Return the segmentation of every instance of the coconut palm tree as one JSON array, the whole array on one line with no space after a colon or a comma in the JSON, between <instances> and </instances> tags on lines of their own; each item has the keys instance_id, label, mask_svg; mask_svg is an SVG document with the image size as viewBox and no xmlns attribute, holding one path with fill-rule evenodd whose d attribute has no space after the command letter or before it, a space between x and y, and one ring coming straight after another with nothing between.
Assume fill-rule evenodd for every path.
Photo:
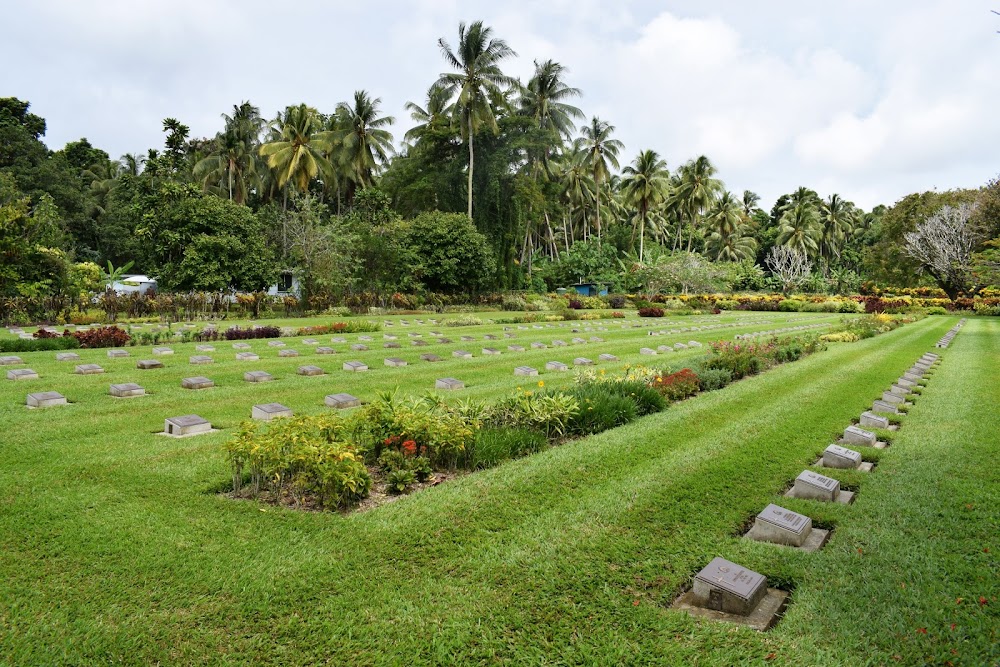
<instances>
[{"instance_id":1,"label":"coconut palm tree","mask_svg":"<svg viewBox=\"0 0 1000 667\"><path fill-rule=\"evenodd\" d=\"M639 221L639 263L644 262L644 241L647 221L651 210L664 200L669 174L666 161L661 159L655 150L643 150L623 171L624 176L622 192L628 201L636 208Z\"/></svg>"},{"instance_id":2,"label":"coconut palm tree","mask_svg":"<svg viewBox=\"0 0 1000 667\"><path fill-rule=\"evenodd\" d=\"M411 119L418 123L405 133L404 137L406 141L415 142L422 138L433 128L449 124L452 108L449 102L450 92L437 82L429 87L427 97L424 108L413 102L407 102L405 108L410 114Z\"/></svg>"},{"instance_id":3,"label":"coconut palm tree","mask_svg":"<svg viewBox=\"0 0 1000 667\"><path fill-rule=\"evenodd\" d=\"M845 241L851 236L857 219L857 214L853 203L844 200L837 194L832 194L828 199L822 202L819 207L819 217L822 228L822 234L820 242L820 255L829 260L839 258Z\"/></svg>"},{"instance_id":4,"label":"coconut palm tree","mask_svg":"<svg viewBox=\"0 0 1000 667\"><path fill-rule=\"evenodd\" d=\"M193 172L196 180L200 181L206 190L214 188L226 192L229 199L241 204L245 203L250 192L259 186L259 138L264 126L259 109L248 102L244 102L240 105L234 105L232 117L224 113L225 127L213 140L210 154L196 163Z\"/></svg>"},{"instance_id":5,"label":"coconut palm tree","mask_svg":"<svg viewBox=\"0 0 1000 667\"><path fill-rule=\"evenodd\" d=\"M779 234L776 241L778 245L786 246L804 254L808 257L813 258L818 250L822 232L819 223L819 215L816 208L807 200L785 209L779 222Z\"/></svg>"},{"instance_id":6,"label":"coconut palm tree","mask_svg":"<svg viewBox=\"0 0 1000 667\"><path fill-rule=\"evenodd\" d=\"M562 78L568 71L564 66L550 59L541 63L534 61L535 71L532 77L521 91L518 107L521 113L534 119L539 129L567 138L572 134L575 128L573 120L583 118L584 114L580 109L570 104L566 100L583 95L579 89L566 85Z\"/></svg>"},{"instance_id":7,"label":"coconut palm tree","mask_svg":"<svg viewBox=\"0 0 1000 667\"><path fill-rule=\"evenodd\" d=\"M515 80L502 72L499 66L500 61L517 54L501 39L494 38L492 29L486 26L478 20L467 27L464 22L459 24L459 38L457 49L453 51L444 38L439 39L438 44L447 63L457 71L442 74L437 83L449 93L449 98L455 96L454 113L459 122L463 138L467 143L469 154L467 205L467 215L472 218L473 208L474 136L484 125L495 134L498 130L494 108L503 96L502 87L514 85Z\"/></svg>"},{"instance_id":8,"label":"coconut palm tree","mask_svg":"<svg viewBox=\"0 0 1000 667\"><path fill-rule=\"evenodd\" d=\"M691 252L693 241L694 231L699 225L699 218L709 207L723 189L723 183L715 177L716 169L705 155L699 157L681 166L679 183L674 194L677 206L685 213L689 226L689 231L687 251Z\"/></svg>"},{"instance_id":9,"label":"coconut palm tree","mask_svg":"<svg viewBox=\"0 0 1000 667\"><path fill-rule=\"evenodd\" d=\"M330 134L323 130L322 123L317 110L304 104L288 107L282 116L272 121L272 140L259 148L260 155L266 158L269 167L274 171L278 187L283 189L290 181L299 191L306 192L310 181L322 172L328 174L332 171L331 164L325 155L332 147Z\"/></svg>"},{"instance_id":10,"label":"coconut palm tree","mask_svg":"<svg viewBox=\"0 0 1000 667\"><path fill-rule=\"evenodd\" d=\"M583 136L576 141L583 150L582 155L583 162L588 168L595 184L597 197L596 216L596 228L599 244L602 236L601 220L600 215L602 186L610 177L609 164L616 169L620 168L617 157L620 151L624 149L624 145L620 140L610 138L616 128L595 116L588 125L581 126L580 131Z\"/></svg>"},{"instance_id":11,"label":"coconut palm tree","mask_svg":"<svg viewBox=\"0 0 1000 667\"><path fill-rule=\"evenodd\" d=\"M759 210L760 195L749 190L744 190L741 201L744 215L749 220L753 215L755 211Z\"/></svg>"},{"instance_id":12,"label":"coconut palm tree","mask_svg":"<svg viewBox=\"0 0 1000 667\"><path fill-rule=\"evenodd\" d=\"M354 93L353 103L343 102L337 105L336 113L338 129L332 138L340 148L340 162L344 165L347 176L356 186L365 187L371 186L374 181L373 173L387 164L392 150L393 135L386 128L395 122L392 116L379 116L381 98L371 98L365 90L359 90Z\"/></svg>"}]
</instances>

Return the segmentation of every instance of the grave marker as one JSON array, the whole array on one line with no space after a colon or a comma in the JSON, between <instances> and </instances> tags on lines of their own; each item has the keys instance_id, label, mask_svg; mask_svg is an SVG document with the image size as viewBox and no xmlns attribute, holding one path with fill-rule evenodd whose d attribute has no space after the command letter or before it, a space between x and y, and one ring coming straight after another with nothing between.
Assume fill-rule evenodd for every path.
<instances>
[{"instance_id":1,"label":"grave marker","mask_svg":"<svg viewBox=\"0 0 1000 667\"><path fill-rule=\"evenodd\" d=\"M509 351L518 352L524 352L525 350L524 346L518 345L509 345L508 348Z\"/></svg>"},{"instance_id":2,"label":"grave marker","mask_svg":"<svg viewBox=\"0 0 1000 667\"><path fill-rule=\"evenodd\" d=\"M841 469L855 469L859 467L861 463L861 455L859 452L836 445L830 444L824 451L821 464L825 467Z\"/></svg>"},{"instance_id":3,"label":"grave marker","mask_svg":"<svg viewBox=\"0 0 1000 667\"><path fill-rule=\"evenodd\" d=\"M283 349L279 351L278 356L282 358L290 358L299 356L299 351L292 349Z\"/></svg>"},{"instance_id":4,"label":"grave marker","mask_svg":"<svg viewBox=\"0 0 1000 667\"><path fill-rule=\"evenodd\" d=\"M7 371L7 379L16 381L21 380L32 380L39 379L38 373L32 369L28 368L24 368L22 369L15 369Z\"/></svg>"},{"instance_id":5,"label":"grave marker","mask_svg":"<svg viewBox=\"0 0 1000 667\"><path fill-rule=\"evenodd\" d=\"M259 356L257 354L249 352L242 352L236 354L235 359L241 361L255 361L259 360Z\"/></svg>"},{"instance_id":6,"label":"grave marker","mask_svg":"<svg viewBox=\"0 0 1000 667\"><path fill-rule=\"evenodd\" d=\"M391 357L384 359L384 365L390 367L405 367L407 364L407 362L401 358Z\"/></svg>"},{"instance_id":7,"label":"grave marker","mask_svg":"<svg viewBox=\"0 0 1000 667\"><path fill-rule=\"evenodd\" d=\"M24 363L20 357L16 356L0 356L0 366L18 365Z\"/></svg>"},{"instance_id":8,"label":"grave marker","mask_svg":"<svg viewBox=\"0 0 1000 667\"><path fill-rule=\"evenodd\" d=\"M343 364L343 370L351 372L360 372L368 370L368 366L362 362L358 361L348 361Z\"/></svg>"},{"instance_id":9,"label":"grave marker","mask_svg":"<svg viewBox=\"0 0 1000 667\"><path fill-rule=\"evenodd\" d=\"M756 516L754 525L746 536L753 540L798 547L802 547L810 535L812 528L812 519L774 504L770 504Z\"/></svg>"},{"instance_id":10,"label":"grave marker","mask_svg":"<svg viewBox=\"0 0 1000 667\"><path fill-rule=\"evenodd\" d=\"M615 362L619 360L617 356L610 354L600 354L598 360L604 362Z\"/></svg>"},{"instance_id":11,"label":"grave marker","mask_svg":"<svg viewBox=\"0 0 1000 667\"><path fill-rule=\"evenodd\" d=\"M250 345L246 343L234 343L232 346L233 349L242 350L247 350L252 349Z\"/></svg>"},{"instance_id":12,"label":"grave marker","mask_svg":"<svg viewBox=\"0 0 1000 667\"><path fill-rule=\"evenodd\" d=\"M560 371L560 372L568 370L568 366L561 362L555 361L547 362L545 368L550 371Z\"/></svg>"},{"instance_id":13,"label":"grave marker","mask_svg":"<svg viewBox=\"0 0 1000 667\"><path fill-rule=\"evenodd\" d=\"M420 357L421 360L431 362L438 362L442 360L438 355L429 353L421 354Z\"/></svg>"},{"instance_id":14,"label":"grave marker","mask_svg":"<svg viewBox=\"0 0 1000 667\"><path fill-rule=\"evenodd\" d=\"M743 616L749 615L767 594L767 581L764 576L727 560L717 557L695 576L692 591L692 598L695 603L707 609Z\"/></svg>"},{"instance_id":15,"label":"grave marker","mask_svg":"<svg viewBox=\"0 0 1000 667\"><path fill-rule=\"evenodd\" d=\"M805 469L796 479L791 492L794 498L813 499L828 502L834 502L840 500L841 491L839 481Z\"/></svg>"},{"instance_id":16,"label":"grave marker","mask_svg":"<svg viewBox=\"0 0 1000 667\"><path fill-rule=\"evenodd\" d=\"M253 383L273 381L273 377L265 371L251 371L244 374L244 380Z\"/></svg>"},{"instance_id":17,"label":"grave marker","mask_svg":"<svg viewBox=\"0 0 1000 667\"><path fill-rule=\"evenodd\" d=\"M83 375L100 374L104 373L104 369L100 366L96 364L80 364L75 367L75 374Z\"/></svg>"},{"instance_id":18,"label":"grave marker","mask_svg":"<svg viewBox=\"0 0 1000 667\"><path fill-rule=\"evenodd\" d=\"M251 418L255 420L261 420L268 421L279 418L289 417L293 417L293 411L289 408L279 403L267 403L252 406Z\"/></svg>"},{"instance_id":19,"label":"grave marker","mask_svg":"<svg viewBox=\"0 0 1000 667\"><path fill-rule=\"evenodd\" d=\"M167 347L152 347L152 354L158 356L165 356L174 354L174 349Z\"/></svg>"},{"instance_id":20,"label":"grave marker","mask_svg":"<svg viewBox=\"0 0 1000 667\"><path fill-rule=\"evenodd\" d=\"M68 404L66 398L58 392L52 391L27 394L26 405L33 408L42 408Z\"/></svg>"},{"instance_id":21,"label":"grave marker","mask_svg":"<svg viewBox=\"0 0 1000 667\"><path fill-rule=\"evenodd\" d=\"M199 376L182 379L181 384L182 388L196 390L214 387L214 382L206 377Z\"/></svg>"},{"instance_id":22,"label":"grave marker","mask_svg":"<svg viewBox=\"0 0 1000 667\"><path fill-rule=\"evenodd\" d=\"M474 357L471 353L464 350L457 350L452 353L453 357L457 358L461 358L468 359Z\"/></svg>"},{"instance_id":23,"label":"grave marker","mask_svg":"<svg viewBox=\"0 0 1000 667\"><path fill-rule=\"evenodd\" d=\"M890 425L889 418L877 415L872 412L868 412L866 411L860 415L860 425L863 427L888 429Z\"/></svg>"},{"instance_id":24,"label":"grave marker","mask_svg":"<svg viewBox=\"0 0 1000 667\"><path fill-rule=\"evenodd\" d=\"M109 358L122 358L129 357L130 353L126 350L120 349L110 349L106 351Z\"/></svg>"},{"instance_id":25,"label":"grave marker","mask_svg":"<svg viewBox=\"0 0 1000 667\"><path fill-rule=\"evenodd\" d=\"M189 358L190 364L197 365L203 365L215 363L212 357L204 355L194 355Z\"/></svg>"},{"instance_id":26,"label":"grave marker","mask_svg":"<svg viewBox=\"0 0 1000 667\"><path fill-rule=\"evenodd\" d=\"M120 398L132 397L145 395L145 389L136 383L123 383L121 384L111 384L109 390L109 395Z\"/></svg>"},{"instance_id":27,"label":"grave marker","mask_svg":"<svg viewBox=\"0 0 1000 667\"><path fill-rule=\"evenodd\" d=\"M641 355L654 356L658 355L657 351L650 348L642 347L639 351Z\"/></svg>"},{"instance_id":28,"label":"grave marker","mask_svg":"<svg viewBox=\"0 0 1000 667\"><path fill-rule=\"evenodd\" d=\"M368 347L362 344L352 344L350 348L353 351L367 351Z\"/></svg>"},{"instance_id":29,"label":"grave marker","mask_svg":"<svg viewBox=\"0 0 1000 667\"><path fill-rule=\"evenodd\" d=\"M875 433L863 429L857 426L848 426L844 431L842 441L847 444L866 446L875 446L876 442L876 437Z\"/></svg>"},{"instance_id":30,"label":"grave marker","mask_svg":"<svg viewBox=\"0 0 1000 667\"><path fill-rule=\"evenodd\" d=\"M501 354L500 350L493 348L482 348L482 354L490 356L497 356Z\"/></svg>"},{"instance_id":31,"label":"grave marker","mask_svg":"<svg viewBox=\"0 0 1000 667\"><path fill-rule=\"evenodd\" d=\"M899 414L899 411L896 404L881 400L877 400L873 402L872 412L878 413Z\"/></svg>"},{"instance_id":32,"label":"grave marker","mask_svg":"<svg viewBox=\"0 0 1000 667\"><path fill-rule=\"evenodd\" d=\"M345 393L336 393L338 394L327 395L325 398L325 404L330 407L337 409L344 409L361 405L361 401L352 395Z\"/></svg>"},{"instance_id":33,"label":"grave marker","mask_svg":"<svg viewBox=\"0 0 1000 667\"><path fill-rule=\"evenodd\" d=\"M335 350L330 347L323 346L315 348L315 353L319 355L325 355L334 354Z\"/></svg>"},{"instance_id":34,"label":"grave marker","mask_svg":"<svg viewBox=\"0 0 1000 667\"><path fill-rule=\"evenodd\" d=\"M196 345L196 351L203 352L208 352L215 351L215 347L211 345Z\"/></svg>"},{"instance_id":35,"label":"grave marker","mask_svg":"<svg viewBox=\"0 0 1000 667\"><path fill-rule=\"evenodd\" d=\"M317 376L321 376L325 374L322 368L314 365L304 365L297 368L297 375L310 377Z\"/></svg>"},{"instance_id":36,"label":"grave marker","mask_svg":"<svg viewBox=\"0 0 1000 667\"><path fill-rule=\"evenodd\" d=\"M579 357L574 359L573 363L577 366L587 366L595 364L590 358Z\"/></svg>"},{"instance_id":37,"label":"grave marker","mask_svg":"<svg viewBox=\"0 0 1000 667\"><path fill-rule=\"evenodd\" d=\"M141 360L137 362L137 368L144 370L163 368L164 364L158 360Z\"/></svg>"},{"instance_id":38,"label":"grave marker","mask_svg":"<svg viewBox=\"0 0 1000 667\"><path fill-rule=\"evenodd\" d=\"M527 366L519 366L514 369L514 376L538 376L538 371L534 368Z\"/></svg>"},{"instance_id":39,"label":"grave marker","mask_svg":"<svg viewBox=\"0 0 1000 667\"><path fill-rule=\"evenodd\" d=\"M75 353L56 353L56 361L79 361L80 359L79 355Z\"/></svg>"},{"instance_id":40,"label":"grave marker","mask_svg":"<svg viewBox=\"0 0 1000 667\"><path fill-rule=\"evenodd\" d=\"M164 432L168 435L178 437L180 436L191 435L208 432L212 430L210 422L194 414L179 416L165 419Z\"/></svg>"},{"instance_id":41,"label":"grave marker","mask_svg":"<svg viewBox=\"0 0 1000 667\"><path fill-rule=\"evenodd\" d=\"M466 388L463 382L454 378L443 378L437 380L435 384L435 389L448 390L458 390Z\"/></svg>"}]
</instances>

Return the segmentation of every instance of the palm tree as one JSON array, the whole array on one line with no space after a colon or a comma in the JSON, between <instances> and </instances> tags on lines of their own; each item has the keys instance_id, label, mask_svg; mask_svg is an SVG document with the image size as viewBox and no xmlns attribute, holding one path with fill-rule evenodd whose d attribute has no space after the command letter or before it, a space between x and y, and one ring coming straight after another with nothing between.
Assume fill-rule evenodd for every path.
<instances>
[{"instance_id":1,"label":"palm tree","mask_svg":"<svg viewBox=\"0 0 1000 667\"><path fill-rule=\"evenodd\" d=\"M618 140L609 137L615 131L615 127L595 116L589 125L581 126L580 131L583 136L577 140L583 151L582 155L584 162L590 170L595 184L597 197L596 216L596 227L599 244L602 236L600 213L601 205L601 185L610 178L608 164L618 170L619 166L617 155L624 148L624 144Z\"/></svg>"},{"instance_id":2,"label":"palm tree","mask_svg":"<svg viewBox=\"0 0 1000 667\"><path fill-rule=\"evenodd\" d=\"M753 216L754 212L759 209L760 195L749 190L744 190L741 203L745 217L749 219Z\"/></svg>"},{"instance_id":3,"label":"palm tree","mask_svg":"<svg viewBox=\"0 0 1000 667\"><path fill-rule=\"evenodd\" d=\"M745 212L744 201L738 201L727 191L714 203L707 213L706 222L710 233L708 243L710 253L715 261L739 261L753 257L756 252L756 241L746 233L747 227L743 217Z\"/></svg>"},{"instance_id":4,"label":"palm tree","mask_svg":"<svg viewBox=\"0 0 1000 667\"><path fill-rule=\"evenodd\" d=\"M259 137L264 125L258 108L244 101L241 105L234 105L234 112L232 116L224 114L225 128L213 141L213 148L210 154L196 163L193 172L196 179L200 181L206 189L221 185L228 193L228 198L240 204L245 203L249 193L259 186L258 149Z\"/></svg>"},{"instance_id":5,"label":"palm tree","mask_svg":"<svg viewBox=\"0 0 1000 667\"><path fill-rule=\"evenodd\" d=\"M355 91L353 104L342 101L337 107L336 113L339 130L335 134L336 143L341 149L341 159L351 180L358 186L367 187L373 184L373 172L388 163L389 155L392 151L393 134L384 128L394 123L394 118L390 116L379 117L381 98L371 98L365 90Z\"/></svg>"},{"instance_id":6,"label":"palm tree","mask_svg":"<svg viewBox=\"0 0 1000 667\"><path fill-rule=\"evenodd\" d=\"M542 63L535 61L535 73L522 90L518 105L521 113L534 119L537 127L542 131L553 135L551 143L546 143L541 156L541 162L547 171L551 144L557 143L560 137L569 137L575 128L573 121L584 116L581 110L564 100L583 95L579 89L567 86L561 77L569 71L564 66L550 59Z\"/></svg>"},{"instance_id":7,"label":"palm tree","mask_svg":"<svg viewBox=\"0 0 1000 667\"><path fill-rule=\"evenodd\" d=\"M818 249L821 236L821 230L819 224L819 215L816 208L807 200L785 209L779 222L779 234L776 241L778 245L786 246L798 251L809 257L813 257Z\"/></svg>"},{"instance_id":8,"label":"palm tree","mask_svg":"<svg viewBox=\"0 0 1000 667\"><path fill-rule=\"evenodd\" d=\"M685 164L680 170L680 182L674 194L677 200L677 205L685 213L690 226L688 240L687 251L691 252L693 241L694 231L698 224L698 218L706 211L723 188L722 182L714 177L716 170L706 156L700 156Z\"/></svg>"},{"instance_id":9,"label":"palm tree","mask_svg":"<svg viewBox=\"0 0 1000 667\"><path fill-rule=\"evenodd\" d=\"M331 150L331 140L328 133L323 131L318 113L315 109L304 104L287 108L283 116L272 121L272 140L259 148L260 156L266 157L269 166L275 173L278 187L282 188L289 182L293 183L297 189L303 192L307 191L310 180L318 175L321 171L328 174L332 171L330 163L323 153Z\"/></svg>"},{"instance_id":10,"label":"palm tree","mask_svg":"<svg viewBox=\"0 0 1000 667\"><path fill-rule=\"evenodd\" d=\"M447 63L458 71L442 74L437 83L455 98L454 113L459 120L463 139L467 140L469 153L467 215L472 218L473 206L474 135L484 125L494 133L498 132L494 106L502 96L501 86L512 86L515 81L500 70L499 63L506 58L517 55L502 39L492 37L493 31L478 20L467 27L465 23L459 24L459 38L457 51L453 51L444 38L439 39L438 44Z\"/></svg>"},{"instance_id":11,"label":"palm tree","mask_svg":"<svg viewBox=\"0 0 1000 667\"><path fill-rule=\"evenodd\" d=\"M410 114L411 119L418 123L404 134L404 138L408 141L416 141L423 137L433 128L450 122L449 117L453 110L449 104L450 92L437 82L428 89L425 107L421 107L413 102L407 102L405 108Z\"/></svg>"},{"instance_id":12,"label":"palm tree","mask_svg":"<svg viewBox=\"0 0 1000 667\"><path fill-rule=\"evenodd\" d=\"M632 163L624 168L623 194L637 209L639 220L639 263L644 262L644 241L646 224L651 210L654 206L664 200L669 175L666 161L661 159L655 150L643 150Z\"/></svg>"},{"instance_id":13,"label":"palm tree","mask_svg":"<svg viewBox=\"0 0 1000 667\"><path fill-rule=\"evenodd\" d=\"M857 216L853 203L844 200L837 194L832 194L829 198L821 203L819 207L820 222L822 226L822 235L820 243L820 254L828 260L840 257L842 247L853 231Z\"/></svg>"}]
</instances>

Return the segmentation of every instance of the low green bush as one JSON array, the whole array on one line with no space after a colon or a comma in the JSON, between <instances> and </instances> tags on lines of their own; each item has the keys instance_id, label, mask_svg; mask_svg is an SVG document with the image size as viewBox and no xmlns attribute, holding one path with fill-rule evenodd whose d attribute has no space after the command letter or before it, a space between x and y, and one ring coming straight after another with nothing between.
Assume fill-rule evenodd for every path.
<instances>
[{"instance_id":1,"label":"low green bush","mask_svg":"<svg viewBox=\"0 0 1000 667\"><path fill-rule=\"evenodd\" d=\"M70 336L65 337L28 339L14 339L0 340L0 353L9 353L43 351L54 351L80 348L80 342L74 337Z\"/></svg>"},{"instance_id":2,"label":"low green bush","mask_svg":"<svg viewBox=\"0 0 1000 667\"><path fill-rule=\"evenodd\" d=\"M786 299L781 301L778 305L779 310L785 312L799 312L802 308L804 302L788 299Z\"/></svg>"},{"instance_id":3,"label":"low green bush","mask_svg":"<svg viewBox=\"0 0 1000 667\"><path fill-rule=\"evenodd\" d=\"M574 397L562 392L541 392L525 391L519 388L512 397L495 402L486 408L482 417L484 424L496 428L525 428L541 432L549 439L559 438L567 434L569 423L579 410L579 403Z\"/></svg>"},{"instance_id":4,"label":"low green bush","mask_svg":"<svg viewBox=\"0 0 1000 667\"><path fill-rule=\"evenodd\" d=\"M495 466L506 460L517 458L538 452L545 448L548 444L544 434L536 430L519 428L484 428L478 432L470 449L466 465L470 469L483 469Z\"/></svg>"},{"instance_id":5,"label":"low green bush","mask_svg":"<svg viewBox=\"0 0 1000 667\"><path fill-rule=\"evenodd\" d=\"M602 384L577 386L565 392L577 400L580 409L570 420L567 426L568 432L573 435L587 435L599 433L628 423L637 417L638 409L636 401L609 390Z\"/></svg>"},{"instance_id":6,"label":"low green bush","mask_svg":"<svg viewBox=\"0 0 1000 667\"><path fill-rule=\"evenodd\" d=\"M701 391L712 391L724 388L733 381L733 373L727 368L702 368L693 369L698 378Z\"/></svg>"},{"instance_id":7,"label":"low green bush","mask_svg":"<svg viewBox=\"0 0 1000 667\"><path fill-rule=\"evenodd\" d=\"M665 410L667 403L661 394L644 382L636 380L619 380L599 383L601 387L609 392L631 400L636 404L636 411L638 416L643 416Z\"/></svg>"}]
</instances>

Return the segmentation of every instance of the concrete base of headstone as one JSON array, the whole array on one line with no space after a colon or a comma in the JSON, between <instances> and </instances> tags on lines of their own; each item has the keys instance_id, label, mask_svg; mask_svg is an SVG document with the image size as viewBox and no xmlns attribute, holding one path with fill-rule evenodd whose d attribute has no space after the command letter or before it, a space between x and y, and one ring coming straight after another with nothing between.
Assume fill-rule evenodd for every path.
<instances>
[{"instance_id":1,"label":"concrete base of headstone","mask_svg":"<svg viewBox=\"0 0 1000 667\"><path fill-rule=\"evenodd\" d=\"M252 383L267 382L273 380L273 376L265 371L252 371L244 374L244 380Z\"/></svg>"},{"instance_id":2,"label":"concrete base of headstone","mask_svg":"<svg viewBox=\"0 0 1000 667\"><path fill-rule=\"evenodd\" d=\"M141 360L137 362L136 368L144 370L162 368L165 366L161 361L157 360Z\"/></svg>"},{"instance_id":3,"label":"concrete base of headstone","mask_svg":"<svg viewBox=\"0 0 1000 667\"><path fill-rule=\"evenodd\" d=\"M255 420L261 420L268 421L279 418L289 417L293 417L293 411L289 408L279 403L269 403L267 404L253 405L251 418Z\"/></svg>"},{"instance_id":4,"label":"concrete base of headstone","mask_svg":"<svg viewBox=\"0 0 1000 667\"><path fill-rule=\"evenodd\" d=\"M42 392L29 394L26 399L26 405L30 408L43 408L61 405L66 405L67 401L65 397L57 392L52 391L48 392Z\"/></svg>"},{"instance_id":5,"label":"concrete base of headstone","mask_svg":"<svg viewBox=\"0 0 1000 667\"><path fill-rule=\"evenodd\" d=\"M884 441L877 440L874 445L864 445L856 443L851 443L841 439L837 441L837 445L847 446L851 446L866 447L870 446L875 449L885 449L890 445Z\"/></svg>"},{"instance_id":6,"label":"concrete base of headstone","mask_svg":"<svg viewBox=\"0 0 1000 667\"><path fill-rule=\"evenodd\" d=\"M316 366L310 365L306 365L304 366L300 366L297 370L297 374L303 376L320 376L325 374L322 368Z\"/></svg>"},{"instance_id":7,"label":"concrete base of headstone","mask_svg":"<svg viewBox=\"0 0 1000 667\"><path fill-rule=\"evenodd\" d=\"M182 388L196 390L214 387L214 383L212 380L205 377L197 376L199 377L191 377L182 379L181 384Z\"/></svg>"},{"instance_id":8,"label":"concrete base of headstone","mask_svg":"<svg viewBox=\"0 0 1000 667\"><path fill-rule=\"evenodd\" d=\"M514 368L514 376L537 376L539 372L535 368L524 366Z\"/></svg>"},{"instance_id":9,"label":"concrete base of headstone","mask_svg":"<svg viewBox=\"0 0 1000 667\"><path fill-rule=\"evenodd\" d=\"M444 378L436 380L435 388L441 390L459 390L465 388L464 382L453 378Z\"/></svg>"},{"instance_id":10,"label":"concrete base of headstone","mask_svg":"<svg viewBox=\"0 0 1000 667\"><path fill-rule=\"evenodd\" d=\"M391 357L384 359L384 365L388 367L404 367L408 364L406 361L400 358Z\"/></svg>"},{"instance_id":11,"label":"concrete base of headstone","mask_svg":"<svg viewBox=\"0 0 1000 667\"><path fill-rule=\"evenodd\" d=\"M812 553L820 550L827 542L831 534L830 530L811 528L801 544L790 544L775 538L774 534L768 530L767 524L763 522L756 522L752 528L743 537L747 539L794 548L807 553Z\"/></svg>"},{"instance_id":12,"label":"concrete base of headstone","mask_svg":"<svg viewBox=\"0 0 1000 667\"><path fill-rule=\"evenodd\" d=\"M211 423L197 415L190 414L177 417L167 418L165 421L164 430L162 434L168 437L181 438L194 436L216 431L217 430L212 428Z\"/></svg>"},{"instance_id":13,"label":"concrete base of headstone","mask_svg":"<svg viewBox=\"0 0 1000 667\"><path fill-rule=\"evenodd\" d=\"M39 374L32 369L24 368L26 369L15 369L7 372L7 379L16 381L21 380L35 380L39 379Z\"/></svg>"},{"instance_id":14,"label":"concrete base of headstone","mask_svg":"<svg viewBox=\"0 0 1000 667\"><path fill-rule=\"evenodd\" d=\"M325 397L325 404L330 407L337 409L344 409L352 407L356 407L361 405L361 401L352 395L345 393L339 393L337 394L329 395Z\"/></svg>"},{"instance_id":15,"label":"concrete base of headstone","mask_svg":"<svg viewBox=\"0 0 1000 667\"><path fill-rule=\"evenodd\" d=\"M834 502L847 505L854 502L855 494L852 492L841 489ZM794 486L784 494L784 497L804 499L817 499L811 496L798 495Z\"/></svg>"},{"instance_id":16,"label":"concrete base of headstone","mask_svg":"<svg viewBox=\"0 0 1000 667\"><path fill-rule=\"evenodd\" d=\"M854 469L860 472L871 472L874 467L874 463L862 461L858 466ZM825 467L823 457L819 457L814 463L813 465L819 467ZM843 490L840 492L843 493Z\"/></svg>"},{"instance_id":17,"label":"concrete base of headstone","mask_svg":"<svg viewBox=\"0 0 1000 667\"><path fill-rule=\"evenodd\" d=\"M144 388L137 384L133 383L124 383L122 384L112 384L109 389L109 393L112 397L121 398L126 398L146 395Z\"/></svg>"},{"instance_id":18,"label":"concrete base of headstone","mask_svg":"<svg viewBox=\"0 0 1000 667\"><path fill-rule=\"evenodd\" d=\"M743 616L704 608L697 605L693 591L688 591L679 596L672 604L670 608L686 612L694 617L737 624L748 627L761 632L767 631L777 623L783 615L791 594L780 589L768 588L765 596L749 615Z\"/></svg>"}]
</instances>

